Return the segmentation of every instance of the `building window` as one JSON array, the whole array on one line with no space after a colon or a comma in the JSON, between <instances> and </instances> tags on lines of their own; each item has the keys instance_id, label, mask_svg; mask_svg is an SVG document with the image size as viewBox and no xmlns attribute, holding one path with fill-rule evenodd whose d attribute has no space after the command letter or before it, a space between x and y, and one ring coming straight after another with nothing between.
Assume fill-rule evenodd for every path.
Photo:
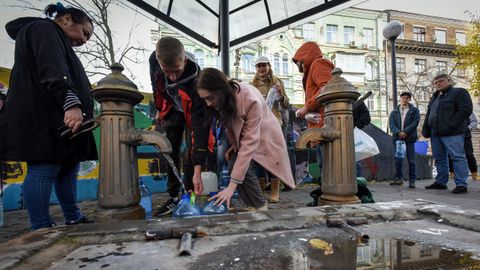
<instances>
[{"instance_id":1,"label":"building window","mask_svg":"<svg viewBox=\"0 0 480 270\"><path fill-rule=\"evenodd\" d=\"M420 257L423 257L432 256L433 252L432 250L432 246L425 244L421 244L420 251Z\"/></svg>"},{"instance_id":2,"label":"building window","mask_svg":"<svg viewBox=\"0 0 480 270\"><path fill-rule=\"evenodd\" d=\"M404 72L402 73L406 72L405 59L406 58L401 57L397 57L396 60L396 66L397 72Z\"/></svg>"},{"instance_id":3,"label":"building window","mask_svg":"<svg viewBox=\"0 0 480 270\"><path fill-rule=\"evenodd\" d=\"M368 81L372 81L376 79L376 71L375 64L370 62L368 62L366 68L366 78Z\"/></svg>"},{"instance_id":4,"label":"building window","mask_svg":"<svg viewBox=\"0 0 480 270\"><path fill-rule=\"evenodd\" d=\"M420 73L425 72L426 68L426 60L424 59L415 59L415 71L416 73Z\"/></svg>"},{"instance_id":5,"label":"building window","mask_svg":"<svg viewBox=\"0 0 480 270\"><path fill-rule=\"evenodd\" d=\"M436 68L438 73L446 73L447 71L447 62L445 61L436 61Z\"/></svg>"},{"instance_id":6,"label":"building window","mask_svg":"<svg viewBox=\"0 0 480 270\"><path fill-rule=\"evenodd\" d=\"M214 60L215 62L215 66L217 69L221 69L221 57L217 55L216 55Z\"/></svg>"},{"instance_id":7,"label":"building window","mask_svg":"<svg viewBox=\"0 0 480 270\"><path fill-rule=\"evenodd\" d=\"M444 44L446 44L446 30L436 29L435 30L435 43Z\"/></svg>"},{"instance_id":8,"label":"building window","mask_svg":"<svg viewBox=\"0 0 480 270\"><path fill-rule=\"evenodd\" d=\"M354 41L354 27L350 26L344 26L344 44L349 44Z\"/></svg>"},{"instance_id":9,"label":"building window","mask_svg":"<svg viewBox=\"0 0 480 270\"><path fill-rule=\"evenodd\" d=\"M328 25L327 23L327 43L337 43L337 39L338 27L337 25Z\"/></svg>"},{"instance_id":10,"label":"building window","mask_svg":"<svg viewBox=\"0 0 480 270\"><path fill-rule=\"evenodd\" d=\"M456 74L458 77L462 77L462 78L466 77L466 69L462 68L457 68L456 73Z\"/></svg>"},{"instance_id":11,"label":"building window","mask_svg":"<svg viewBox=\"0 0 480 270\"><path fill-rule=\"evenodd\" d=\"M466 41L466 33L462 32L457 32L455 33L456 37L456 40L459 45L465 46L467 42Z\"/></svg>"},{"instance_id":12,"label":"building window","mask_svg":"<svg viewBox=\"0 0 480 270\"><path fill-rule=\"evenodd\" d=\"M274 74L280 74L280 55L279 53L275 53L274 55L273 62L273 68L274 70L273 69Z\"/></svg>"},{"instance_id":13,"label":"building window","mask_svg":"<svg viewBox=\"0 0 480 270\"><path fill-rule=\"evenodd\" d=\"M369 111L374 111L375 109L375 101L374 103L375 99L373 94L371 97L370 95L370 97L366 99L366 106L368 107Z\"/></svg>"},{"instance_id":14,"label":"building window","mask_svg":"<svg viewBox=\"0 0 480 270\"><path fill-rule=\"evenodd\" d=\"M375 31L371 28L364 28L363 31L363 44L367 46L374 46L373 39L373 31Z\"/></svg>"},{"instance_id":15,"label":"building window","mask_svg":"<svg viewBox=\"0 0 480 270\"><path fill-rule=\"evenodd\" d=\"M404 31L405 33L404 28L405 30L404 24L402 24L402 29L400 35L396 38L399 39L404 39Z\"/></svg>"},{"instance_id":16,"label":"building window","mask_svg":"<svg viewBox=\"0 0 480 270\"><path fill-rule=\"evenodd\" d=\"M203 68L205 63L205 58L203 50L199 49L196 49L194 52L195 60L200 67Z\"/></svg>"},{"instance_id":17,"label":"building window","mask_svg":"<svg viewBox=\"0 0 480 270\"><path fill-rule=\"evenodd\" d=\"M425 42L425 38L426 32L424 27L413 27L413 39L416 41Z\"/></svg>"},{"instance_id":18,"label":"building window","mask_svg":"<svg viewBox=\"0 0 480 270\"><path fill-rule=\"evenodd\" d=\"M244 72L249 73L253 73L255 72L254 63L254 55L252 54L242 54L241 57L241 65Z\"/></svg>"},{"instance_id":19,"label":"building window","mask_svg":"<svg viewBox=\"0 0 480 270\"><path fill-rule=\"evenodd\" d=\"M288 75L289 73L289 58L287 53L284 53L282 56L282 74L284 75Z\"/></svg>"},{"instance_id":20,"label":"building window","mask_svg":"<svg viewBox=\"0 0 480 270\"><path fill-rule=\"evenodd\" d=\"M316 39L315 34L315 29L314 24L310 23L307 23L302 26L303 33L303 37L304 39L309 41L313 41Z\"/></svg>"},{"instance_id":21,"label":"building window","mask_svg":"<svg viewBox=\"0 0 480 270\"><path fill-rule=\"evenodd\" d=\"M344 72L348 72L365 73L365 56L362 54L353 54L341 53L337 53L336 56L335 63L336 67L337 67L341 68Z\"/></svg>"}]
</instances>

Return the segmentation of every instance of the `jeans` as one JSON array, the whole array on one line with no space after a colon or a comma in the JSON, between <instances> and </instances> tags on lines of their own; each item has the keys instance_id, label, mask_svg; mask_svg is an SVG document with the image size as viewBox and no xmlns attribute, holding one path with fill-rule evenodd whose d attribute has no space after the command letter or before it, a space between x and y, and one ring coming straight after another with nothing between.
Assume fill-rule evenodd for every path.
<instances>
[{"instance_id":1,"label":"jeans","mask_svg":"<svg viewBox=\"0 0 480 270\"><path fill-rule=\"evenodd\" d=\"M230 146L226 133L225 129L221 129L219 132L217 142L217 152L216 159L218 171L218 174L221 175L222 170L227 169L228 169L228 162L225 157L226 152Z\"/></svg>"},{"instance_id":2,"label":"jeans","mask_svg":"<svg viewBox=\"0 0 480 270\"><path fill-rule=\"evenodd\" d=\"M266 202L257 177L257 168L261 166L252 159L242 184L237 185L237 191L242 202L248 207L253 207L258 208L264 206ZM235 153L228 162L229 172L231 172L233 168L236 161L237 156Z\"/></svg>"},{"instance_id":3,"label":"jeans","mask_svg":"<svg viewBox=\"0 0 480 270\"><path fill-rule=\"evenodd\" d=\"M64 215L66 222L76 221L83 217L76 203L76 185L79 168L79 164L61 164L27 163L27 173L23 185L24 200L28 211L32 230L46 227L50 227L54 224L49 214L49 206L52 187L53 186Z\"/></svg>"},{"instance_id":4,"label":"jeans","mask_svg":"<svg viewBox=\"0 0 480 270\"><path fill-rule=\"evenodd\" d=\"M435 160L437 171L435 182L441 185L446 185L448 181L449 168L448 165L448 155L452 158L453 166L455 173L455 177L454 179L456 186L462 186L467 187L468 167L464 147L464 135L444 136L431 136L432 149L432 153Z\"/></svg>"},{"instance_id":5,"label":"jeans","mask_svg":"<svg viewBox=\"0 0 480 270\"><path fill-rule=\"evenodd\" d=\"M472 139L471 137L465 137L464 146L464 148L468 164L469 169L471 173L476 173L477 171L477 163L474 154ZM452 174L454 172L453 168L453 164L451 159L449 156L449 170Z\"/></svg>"},{"instance_id":6,"label":"jeans","mask_svg":"<svg viewBox=\"0 0 480 270\"><path fill-rule=\"evenodd\" d=\"M408 161L409 169L409 182L414 183L416 179L416 166L415 147L415 143L413 142L405 142L406 150L406 156ZM396 176L397 180L403 180L403 174L402 170L403 166L403 158L395 158L396 162ZM396 140L394 143L394 152L396 145Z\"/></svg>"}]
</instances>

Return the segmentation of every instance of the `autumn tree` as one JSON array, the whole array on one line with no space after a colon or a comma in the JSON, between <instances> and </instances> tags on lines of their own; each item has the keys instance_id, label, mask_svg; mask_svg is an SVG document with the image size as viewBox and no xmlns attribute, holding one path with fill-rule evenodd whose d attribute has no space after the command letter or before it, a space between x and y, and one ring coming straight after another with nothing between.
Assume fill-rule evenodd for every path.
<instances>
[{"instance_id":1,"label":"autumn tree","mask_svg":"<svg viewBox=\"0 0 480 270\"><path fill-rule=\"evenodd\" d=\"M468 35L468 42L465 46L457 45L456 52L456 61L460 68L471 69L473 73L470 80L470 91L472 95L476 96L480 95L480 16L467 12L471 17L472 31Z\"/></svg>"}]
</instances>

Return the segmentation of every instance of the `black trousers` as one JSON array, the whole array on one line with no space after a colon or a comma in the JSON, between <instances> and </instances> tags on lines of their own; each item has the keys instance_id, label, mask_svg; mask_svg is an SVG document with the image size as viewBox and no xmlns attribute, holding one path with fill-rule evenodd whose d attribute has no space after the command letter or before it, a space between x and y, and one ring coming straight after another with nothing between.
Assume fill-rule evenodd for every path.
<instances>
[{"instance_id":1,"label":"black trousers","mask_svg":"<svg viewBox=\"0 0 480 270\"><path fill-rule=\"evenodd\" d=\"M193 165L190 160L189 149L191 149L191 138L190 133L186 127L186 121L183 113L172 109L165 117L165 118L162 122L162 126L166 134L166 136L170 142L172 147L172 152L171 156L176 167L180 170L180 162L182 161L183 166L184 180L186 190L193 189L193 183L192 179L193 175ZM168 165L167 174L167 191L172 198L177 197L181 189L181 184L173 172L172 168ZM184 137L187 145L187 152L182 154L181 149L182 140Z\"/></svg>"},{"instance_id":2,"label":"black trousers","mask_svg":"<svg viewBox=\"0 0 480 270\"><path fill-rule=\"evenodd\" d=\"M471 137L465 137L464 144L464 149L466 154L466 158L468 163L469 171L472 172L470 173L477 172L477 163L474 154L473 146ZM449 170L450 172L454 172L452 159L449 156Z\"/></svg>"}]
</instances>

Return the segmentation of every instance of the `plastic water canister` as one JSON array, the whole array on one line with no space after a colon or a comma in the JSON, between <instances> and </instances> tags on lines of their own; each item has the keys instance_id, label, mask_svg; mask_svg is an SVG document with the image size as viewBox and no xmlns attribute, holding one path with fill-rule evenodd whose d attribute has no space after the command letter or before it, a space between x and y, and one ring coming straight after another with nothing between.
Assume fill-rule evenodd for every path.
<instances>
[{"instance_id":1,"label":"plastic water canister","mask_svg":"<svg viewBox=\"0 0 480 270\"><path fill-rule=\"evenodd\" d=\"M405 142L401 140L397 140L399 141L396 141L396 146L395 157L398 158L404 158L405 156L405 151L406 149Z\"/></svg>"},{"instance_id":2,"label":"plastic water canister","mask_svg":"<svg viewBox=\"0 0 480 270\"><path fill-rule=\"evenodd\" d=\"M152 219L152 197L150 192L147 186L145 185L144 185L143 181L140 181L140 186L141 196L140 205L145 211L145 219L148 220Z\"/></svg>"},{"instance_id":3,"label":"plastic water canister","mask_svg":"<svg viewBox=\"0 0 480 270\"><path fill-rule=\"evenodd\" d=\"M220 205L214 205L215 201L213 199L212 201L208 201L205 205L202 211L202 212L204 215L208 215L223 214L228 212L228 210L226 204L224 203ZM212 197L216 195L218 193L214 192L210 192L210 197Z\"/></svg>"},{"instance_id":4,"label":"plastic water canister","mask_svg":"<svg viewBox=\"0 0 480 270\"><path fill-rule=\"evenodd\" d=\"M180 201L174 209L172 215L174 217L180 217L195 216L199 216L201 213L200 209L196 206L190 204L190 198L188 194L184 194L181 199Z\"/></svg>"},{"instance_id":5,"label":"plastic water canister","mask_svg":"<svg viewBox=\"0 0 480 270\"><path fill-rule=\"evenodd\" d=\"M204 187L203 191L201 195L207 195L211 193L212 192L217 192L218 190L218 178L216 174L210 171L205 171L207 172L202 172L201 175L203 183L203 187Z\"/></svg>"}]
</instances>

